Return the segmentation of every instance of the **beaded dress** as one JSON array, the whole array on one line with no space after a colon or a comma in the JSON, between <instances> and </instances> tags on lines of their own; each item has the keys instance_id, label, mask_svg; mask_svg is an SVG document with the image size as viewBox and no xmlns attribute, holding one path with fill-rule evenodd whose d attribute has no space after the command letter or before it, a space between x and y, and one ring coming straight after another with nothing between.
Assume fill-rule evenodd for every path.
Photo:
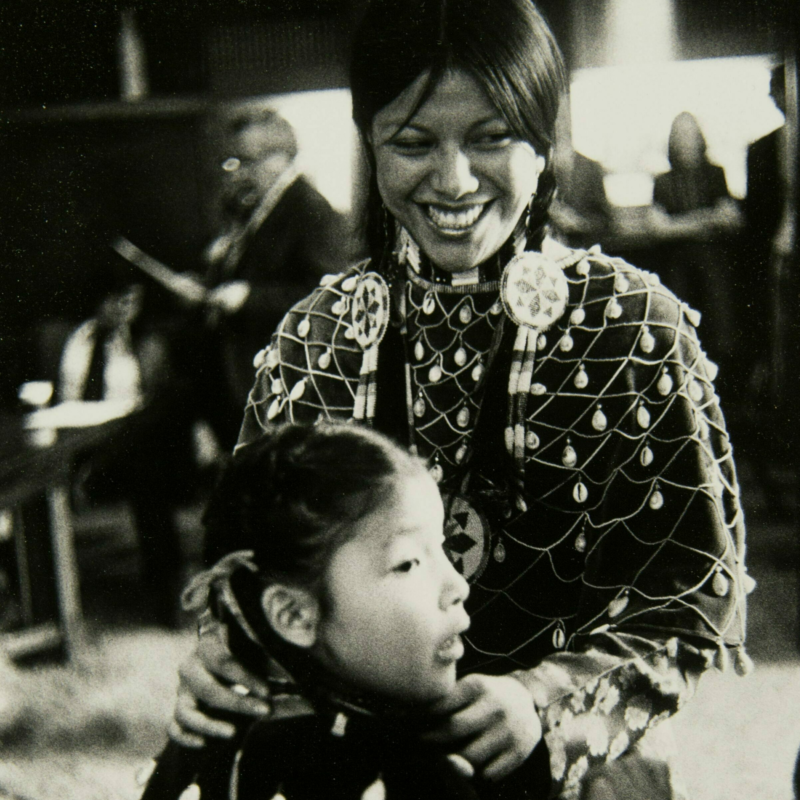
<instances>
[{"instance_id":1,"label":"beaded dress","mask_svg":"<svg viewBox=\"0 0 800 800\"><path fill-rule=\"evenodd\" d=\"M508 292L501 275L479 277L478 283L439 284L406 262L406 277L387 286L366 261L328 280L287 314L268 347L256 357L257 377L247 405L240 443L250 442L275 423L351 419L370 423L425 457L445 496L447 550L472 587L466 606L473 620L461 669L491 674L514 673L530 690L543 725L554 795L578 798L582 779L591 767L650 745L659 750L657 726L693 694L699 674L713 665L723 669L732 657L738 673L747 672L749 661L743 649L746 593L753 585L744 568L744 528L730 444L713 385L716 369L701 350L696 331L700 316L662 286L657 277L598 251L571 250L546 238L542 251L550 265L536 277L539 262ZM520 324L511 305L520 304L520 285L527 305L553 318L537 328Z\"/></svg>"}]
</instances>

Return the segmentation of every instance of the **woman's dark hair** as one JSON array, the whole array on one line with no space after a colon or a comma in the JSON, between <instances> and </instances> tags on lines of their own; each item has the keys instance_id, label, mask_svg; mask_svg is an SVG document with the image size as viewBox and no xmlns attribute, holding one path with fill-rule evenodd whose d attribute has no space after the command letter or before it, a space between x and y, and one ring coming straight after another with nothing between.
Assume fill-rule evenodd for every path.
<instances>
[{"instance_id":1,"label":"woman's dark hair","mask_svg":"<svg viewBox=\"0 0 800 800\"><path fill-rule=\"evenodd\" d=\"M229 553L242 550L254 552L253 560L265 581L283 580L315 589L334 549L346 539L349 527L370 512L389 490L391 479L400 474L411 474L423 466L385 437L366 428L342 424L325 424L314 426L288 424L239 449L224 472L204 516L206 530L205 559L209 567Z\"/></svg>"},{"instance_id":2,"label":"woman's dark hair","mask_svg":"<svg viewBox=\"0 0 800 800\"><path fill-rule=\"evenodd\" d=\"M566 75L560 50L546 22L530 0L372 0L354 38L350 77L354 119L365 141L376 113L396 98L423 73L428 72L428 81L417 107L424 103L448 69L462 69L472 73L518 137L528 141L547 161L532 208L527 233L529 246L538 246L544 234L548 209L556 190L552 153L559 102L566 88ZM374 258L380 257L393 235L393 227L386 224L373 167L369 190L366 226L367 243Z\"/></svg>"}]
</instances>

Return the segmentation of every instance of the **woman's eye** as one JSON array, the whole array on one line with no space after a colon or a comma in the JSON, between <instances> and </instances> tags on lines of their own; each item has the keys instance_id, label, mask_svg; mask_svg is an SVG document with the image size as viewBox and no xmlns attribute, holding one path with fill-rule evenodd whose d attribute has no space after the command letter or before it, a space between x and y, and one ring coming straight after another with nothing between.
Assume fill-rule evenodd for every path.
<instances>
[{"instance_id":1,"label":"woman's eye","mask_svg":"<svg viewBox=\"0 0 800 800\"><path fill-rule=\"evenodd\" d=\"M396 565L393 569L394 572L405 573L409 572L420 563L418 559L408 559Z\"/></svg>"},{"instance_id":2,"label":"woman's eye","mask_svg":"<svg viewBox=\"0 0 800 800\"><path fill-rule=\"evenodd\" d=\"M475 143L480 146L493 147L501 147L510 143L514 139L513 134L509 131L499 131L497 132L490 132L484 133L475 138Z\"/></svg>"},{"instance_id":3,"label":"woman's eye","mask_svg":"<svg viewBox=\"0 0 800 800\"><path fill-rule=\"evenodd\" d=\"M423 154L429 151L433 145L431 141L420 139L401 139L392 140L393 147L403 154L412 155Z\"/></svg>"}]
</instances>

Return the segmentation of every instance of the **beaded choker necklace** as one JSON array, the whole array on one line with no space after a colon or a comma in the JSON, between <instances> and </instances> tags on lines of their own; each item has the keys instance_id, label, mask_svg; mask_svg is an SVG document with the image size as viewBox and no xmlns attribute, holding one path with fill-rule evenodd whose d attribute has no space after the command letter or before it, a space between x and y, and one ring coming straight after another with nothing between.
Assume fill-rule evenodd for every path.
<instances>
[{"instance_id":1,"label":"beaded choker necklace","mask_svg":"<svg viewBox=\"0 0 800 800\"><path fill-rule=\"evenodd\" d=\"M525 246L524 231L515 233L500 249L495 255L475 268L461 273L450 273L437 267L421 250L405 228L398 225L396 234L397 246L395 256L401 267L407 266L409 275L413 274L435 286L461 286L469 284L486 284L500 279L504 266L517 254L523 251Z\"/></svg>"}]
</instances>

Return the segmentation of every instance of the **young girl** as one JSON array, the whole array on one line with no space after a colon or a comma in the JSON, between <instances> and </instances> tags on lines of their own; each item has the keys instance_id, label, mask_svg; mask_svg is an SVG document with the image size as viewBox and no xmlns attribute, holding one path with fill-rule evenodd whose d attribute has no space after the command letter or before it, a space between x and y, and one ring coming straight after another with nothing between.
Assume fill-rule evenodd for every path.
<instances>
[{"instance_id":1,"label":"young girl","mask_svg":"<svg viewBox=\"0 0 800 800\"><path fill-rule=\"evenodd\" d=\"M273 693L274 713L266 720L243 718L234 739L197 751L169 744L149 783L143 799L188 797L223 798L359 798L472 797L472 789L443 755L417 741L429 707L455 687L457 662L464 652L460 637L470 623L463 604L469 588L443 551L443 508L438 489L422 464L374 432L354 426L330 425L311 427L287 425L239 451L223 477L206 514L208 570L196 578L184 594L185 606L210 608L227 623L230 648L242 664L267 681Z\"/></svg>"}]
</instances>

